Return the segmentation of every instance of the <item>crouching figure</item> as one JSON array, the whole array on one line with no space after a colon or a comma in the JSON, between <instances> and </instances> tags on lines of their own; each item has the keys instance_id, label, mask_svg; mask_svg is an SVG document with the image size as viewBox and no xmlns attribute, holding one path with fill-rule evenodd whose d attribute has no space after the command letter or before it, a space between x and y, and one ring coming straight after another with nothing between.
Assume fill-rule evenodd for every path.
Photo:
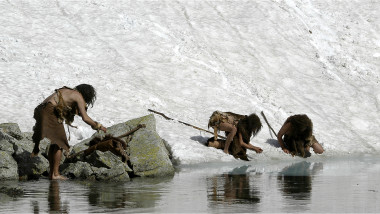
<instances>
[{"instance_id":1,"label":"crouching figure","mask_svg":"<svg viewBox=\"0 0 380 214\"><path fill-rule=\"evenodd\" d=\"M279 131L277 137L279 143L282 149L285 153L300 156L305 158L310 156L310 148L311 146L316 154L323 154L324 150L317 140L313 134L313 124L307 115L301 114L297 115L289 116Z\"/></svg>"},{"instance_id":2,"label":"crouching figure","mask_svg":"<svg viewBox=\"0 0 380 214\"><path fill-rule=\"evenodd\" d=\"M225 153L234 155L236 157L237 154L243 151L244 155L247 148L248 149L252 150L260 154L263 150L260 148L252 145L250 142L251 137L256 135L260 131L262 126L261 122L259 118L256 114L246 115L241 115L229 112L225 112L215 111L210 118L209 123L209 127L212 127L214 130L214 138L209 138L207 145L214 148L223 149ZM217 140L217 134L218 130L225 131L227 138L226 140ZM231 142L232 144L230 149Z\"/></svg>"}]
</instances>

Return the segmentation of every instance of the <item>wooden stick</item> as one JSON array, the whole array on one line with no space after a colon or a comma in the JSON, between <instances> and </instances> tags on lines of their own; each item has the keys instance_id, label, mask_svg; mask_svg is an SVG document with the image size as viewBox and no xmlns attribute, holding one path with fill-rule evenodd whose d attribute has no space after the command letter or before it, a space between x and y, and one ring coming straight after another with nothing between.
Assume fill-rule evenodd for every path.
<instances>
[{"instance_id":1,"label":"wooden stick","mask_svg":"<svg viewBox=\"0 0 380 214\"><path fill-rule=\"evenodd\" d=\"M126 133L119 136L116 138L122 138L127 136L130 135L135 132L141 128L145 128L147 126L144 124L139 124L138 126L131 130Z\"/></svg>"},{"instance_id":2,"label":"wooden stick","mask_svg":"<svg viewBox=\"0 0 380 214\"><path fill-rule=\"evenodd\" d=\"M267 116L265 116L263 111L261 111L261 114L263 117L268 126L272 131L277 138L277 135L269 123L266 117Z\"/></svg>"},{"instance_id":3,"label":"wooden stick","mask_svg":"<svg viewBox=\"0 0 380 214\"><path fill-rule=\"evenodd\" d=\"M209 131L198 127L185 122L179 121L180 120L175 120L176 121L183 124L187 126L189 126L198 130L213 134L214 136L214 132ZM167 120L174 120L174 119L171 118L166 116L166 115L160 112L154 111L156 110L148 109L148 111L149 111L162 116ZM226 137L218 135L217 136L223 139L226 139Z\"/></svg>"}]
</instances>

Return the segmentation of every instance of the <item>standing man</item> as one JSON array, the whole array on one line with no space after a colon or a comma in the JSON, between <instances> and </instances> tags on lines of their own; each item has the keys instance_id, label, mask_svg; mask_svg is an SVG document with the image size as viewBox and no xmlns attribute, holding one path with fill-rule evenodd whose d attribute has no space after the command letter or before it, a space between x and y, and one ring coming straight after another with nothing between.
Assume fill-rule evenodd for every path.
<instances>
[{"instance_id":1,"label":"standing man","mask_svg":"<svg viewBox=\"0 0 380 214\"><path fill-rule=\"evenodd\" d=\"M37 122L33 128L34 133L32 138L35 145L31 156L34 157L39 153L39 142L45 137L49 139L51 143L48 153L49 166L50 170L49 175L49 179L53 180L60 179L68 179L59 174L59 167L62 155L62 150L68 153L70 148L63 125L63 121L70 126L74 120L74 116L77 115L81 116L83 121L89 125L95 130L101 130L105 132L108 130L99 123L91 119L87 114L87 106L93 106L96 99L96 92L92 85L85 84L80 84L73 89L66 86L55 90L53 94L48 97L34 109L34 118Z\"/></svg>"}]
</instances>

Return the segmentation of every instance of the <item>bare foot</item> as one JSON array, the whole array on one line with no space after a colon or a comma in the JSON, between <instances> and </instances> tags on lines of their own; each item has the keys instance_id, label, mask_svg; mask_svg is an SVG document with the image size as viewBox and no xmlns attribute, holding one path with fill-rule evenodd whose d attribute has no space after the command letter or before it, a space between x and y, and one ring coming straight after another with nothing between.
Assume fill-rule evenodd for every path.
<instances>
[{"instance_id":1,"label":"bare foot","mask_svg":"<svg viewBox=\"0 0 380 214\"><path fill-rule=\"evenodd\" d=\"M60 175L57 176L53 175L52 176L51 175L49 179L52 180L68 180L68 178L64 176Z\"/></svg>"},{"instance_id":2,"label":"bare foot","mask_svg":"<svg viewBox=\"0 0 380 214\"><path fill-rule=\"evenodd\" d=\"M228 150L226 150L228 151L224 150L224 153L229 154Z\"/></svg>"}]
</instances>

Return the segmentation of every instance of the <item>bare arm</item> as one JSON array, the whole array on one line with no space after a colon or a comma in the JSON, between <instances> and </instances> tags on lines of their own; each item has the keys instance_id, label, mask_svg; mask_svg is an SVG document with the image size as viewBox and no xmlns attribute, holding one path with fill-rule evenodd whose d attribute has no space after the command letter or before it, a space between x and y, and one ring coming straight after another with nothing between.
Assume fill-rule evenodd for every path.
<instances>
[{"instance_id":1,"label":"bare arm","mask_svg":"<svg viewBox=\"0 0 380 214\"><path fill-rule=\"evenodd\" d=\"M86 104L83 98L80 93L75 93L73 96L74 101L76 102L79 110L79 113L82 118L82 120L93 128L97 126L99 124L93 120L93 119L88 116L86 109ZM106 132L106 128L104 126L100 126L100 130Z\"/></svg>"},{"instance_id":2,"label":"bare arm","mask_svg":"<svg viewBox=\"0 0 380 214\"><path fill-rule=\"evenodd\" d=\"M285 148L285 145L282 138L289 130L291 128L291 124L288 122L284 122L286 123L282 126L277 135L277 139L282 149L285 153L289 153L289 150Z\"/></svg>"},{"instance_id":3,"label":"bare arm","mask_svg":"<svg viewBox=\"0 0 380 214\"><path fill-rule=\"evenodd\" d=\"M240 145L245 148L248 149L255 151L256 153L260 153L264 151L259 147L254 146L251 144L249 143L251 142L245 143L243 140L242 135L239 131L238 136Z\"/></svg>"}]
</instances>

